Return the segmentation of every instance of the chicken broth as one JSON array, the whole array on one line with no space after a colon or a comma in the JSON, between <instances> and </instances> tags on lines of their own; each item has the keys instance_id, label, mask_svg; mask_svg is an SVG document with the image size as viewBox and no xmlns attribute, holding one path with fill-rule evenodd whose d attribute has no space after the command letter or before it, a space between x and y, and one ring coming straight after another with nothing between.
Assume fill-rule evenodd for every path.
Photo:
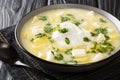
<instances>
[{"instance_id":1,"label":"chicken broth","mask_svg":"<svg viewBox=\"0 0 120 80\"><path fill-rule=\"evenodd\" d=\"M35 56L42 59L53 62L57 63L66 64L82 64L94 62L104 59L115 53L116 50L118 50L120 42L120 34L114 24L110 21L104 17L99 14L95 13L94 11L90 11L81 9L55 9L57 10L52 10L41 13L40 14L35 16L26 22L21 31L21 40L22 44L26 50Z\"/></svg>"}]
</instances>

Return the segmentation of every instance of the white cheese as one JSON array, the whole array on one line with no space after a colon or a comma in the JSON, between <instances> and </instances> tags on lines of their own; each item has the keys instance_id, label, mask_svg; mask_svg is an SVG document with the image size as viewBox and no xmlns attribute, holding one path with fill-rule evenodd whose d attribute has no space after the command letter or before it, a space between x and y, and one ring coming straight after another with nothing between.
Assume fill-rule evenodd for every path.
<instances>
[{"instance_id":1,"label":"white cheese","mask_svg":"<svg viewBox=\"0 0 120 80\"><path fill-rule=\"evenodd\" d=\"M40 52L36 55L39 57L43 56L42 55L42 53Z\"/></svg>"},{"instance_id":2,"label":"white cheese","mask_svg":"<svg viewBox=\"0 0 120 80\"><path fill-rule=\"evenodd\" d=\"M94 16L94 11L88 11L90 12L86 13L87 16L92 16L90 17Z\"/></svg>"},{"instance_id":3,"label":"white cheese","mask_svg":"<svg viewBox=\"0 0 120 80\"><path fill-rule=\"evenodd\" d=\"M82 22L84 23L81 23L80 27L83 27L87 25L89 23L85 22Z\"/></svg>"},{"instance_id":4,"label":"white cheese","mask_svg":"<svg viewBox=\"0 0 120 80\"><path fill-rule=\"evenodd\" d=\"M93 57L92 62L95 62L103 59L104 57L102 53L98 53Z\"/></svg>"},{"instance_id":5,"label":"white cheese","mask_svg":"<svg viewBox=\"0 0 120 80\"><path fill-rule=\"evenodd\" d=\"M72 55L76 57L81 57L86 55L86 53L85 49L73 49L72 51Z\"/></svg>"},{"instance_id":6,"label":"white cheese","mask_svg":"<svg viewBox=\"0 0 120 80\"><path fill-rule=\"evenodd\" d=\"M33 34L35 35L36 34L43 33L44 32L43 28L38 27L34 27L31 29Z\"/></svg>"},{"instance_id":7,"label":"white cheese","mask_svg":"<svg viewBox=\"0 0 120 80\"><path fill-rule=\"evenodd\" d=\"M50 52L52 51L48 51L46 54L46 60L53 60L54 59L54 55Z\"/></svg>"},{"instance_id":8,"label":"white cheese","mask_svg":"<svg viewBox=\"0 0 120 80\"><path fill-rule=\"evenodd\" d=\"M97 37L97 42L101 42L101 41L105 40L104 34L100 33Z\"/></svg>"},{"instance_id":9,"label":"white cheese","mask_svg":"<svg viewBox=\"0 0 120 80\"><path fill-rule=\"evenodd\" d=\"M100 24L97 22L95 22L91 25L94 26L96 28L100 28Z\"/></svg>"}]
</instances>

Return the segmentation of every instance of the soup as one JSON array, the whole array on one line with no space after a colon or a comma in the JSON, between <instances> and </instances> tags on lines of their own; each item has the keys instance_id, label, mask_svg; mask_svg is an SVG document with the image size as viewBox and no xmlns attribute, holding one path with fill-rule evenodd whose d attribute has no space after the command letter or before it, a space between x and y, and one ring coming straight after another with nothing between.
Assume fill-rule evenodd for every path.
<instances>
[{"instance_id":1,"label":"soup","mask_svg":"<svg viewBox=\"0 0 120 80\"><path fill-rule=\"evenodd\" d=\"M94 11L90 11L81 9L55 9L57 10L52 10L41 13L33 17L25 23L21 31L21 42L25 49L33 55L37 57L51 62L63 64L81 64L90 63L94 62L99 61L108 57L115 53L116 50L118 50L120 42L120 35L117 29L113 23L104 17L99 14L95 13Z\"/></svg>"}]
</instances>

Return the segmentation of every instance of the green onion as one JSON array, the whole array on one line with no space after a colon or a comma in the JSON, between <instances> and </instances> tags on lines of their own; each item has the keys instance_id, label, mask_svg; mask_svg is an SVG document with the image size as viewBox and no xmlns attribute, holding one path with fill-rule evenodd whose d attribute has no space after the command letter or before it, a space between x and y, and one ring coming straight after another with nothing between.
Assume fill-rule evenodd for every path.
<instances>
[{"instance_id":1,"label":"green onion","mask_svg":"<svg viewBox=\"0 0 120 80\"><path fill-rule=\"evenodd\" d=\"M61 22L65 22L71 20L69 17L61 17Z\"/></svg>"},{"instance_id":2,"label":"green onion","mask_svg":"<svg viewBox=\"0 0 120 80\"><path fill-rule=\"evenodd\" d=\"M107 21L101 18L100 19L99 18L100 22L106 23Z\"/></svg>"},{"instance_id":3,"label":"green onion","mask_svg":"<svg viewBox=\"0 0 120 80\"><path fill-rule=\"evenodd\" d=\"M72 52L72 48L71 48L67 50L66 49L65 54L72 54L71 50Z\"/></svg>"},{"instance_id":4,"label":"green onion","mask_svg":"<svg viewBox=\"0 0 120 80\"><path fill-rule=\"evenodd\" d=\"M48 26L51 26L51 24L49 23L45 24Z\"/></svg>"},{"instance_id":5,"label":"green onion","mask_svg":"<svg viewBox=\"0 0 120 80\"><path fill-rule=\"evenodd\" d=\"M60 50L58 48L52 47L54 51L58 52Z\"/></svg>"},{"instance_id":6,"label":"green onion","mask_svg":"<svg viewBox=\"0 0 120 80\"><path fill-rule=\"evenodd\" d=\"M68 32L68 29L67 28L63 28L58 30L60 33L64 33Z\"/></svg>"},{"instance_id":7,"label":"green onion","mask_svg":"<svg viewBox=\"0 0 120 80\"><path fill-rule=\"evenodd\" d=\"M108 33L107 29L105 28L103 28L99 27L101 28L96 28L94 32L91 32L91 36L97 36L101 33L105 35Z\"/></svg>"},{"instance_id":8,"label":"green onion","mask_svg":"<svg viewBox=\"0 0 120 80\"><path fill-rule=\"evenodd\" d=\"M47 35L43 33L38 33L40 34L36 34L35 37L38 38L45 36Z\"/></svg>"},{"instance_id":9,"label":"green onion","mask_svg":"<svg viewBox=\"0 0 120 80\"><path fill-rule=\"evenodd\" d=\"M73 17L73 15L71 14L67 14L65 15Z\"/></svg>"},{"instance_id":10,"label":"green onion","mask_svg":"<svg viewBox=\"0 0 120 80\"><path fill-rule=\"evenodd\" d=\"M52 29L54 30L52 31L56 31L60 29L60 25L58 25Z\"/></svg>"},{"instance_id":11,"label":"green onion","mask_svg":"<svg viewBox=\"0 0 120 80\"><path fill-rule=\"evenodd\" d=\"M66 37L65 40L66 44L70 44L70 42L69 38Z\"/></svg>"},{"instance_id":12,"label":"green onion","mask_svg":"<svg viewBox=\"0 0 120 80\"><path fill-rule=\"evenodd\" d=\"M44 27L44 31L47 33L52 33L53 32L53 28L48 26L46 27Z\"/></svg>"},{"instance_id":13,"label":"green onion","mask_svg":"<svg viewBox=\"0 0 120 80\"><path fill-rule=\"evenodd\" d=\"M81 25L80 24L80 22L77 21L73 23L76 25L77 26Z\"/></svg>"},{"instance_id":14,"label":"green onion","mask_svg":"<svg viewBox=\"0 0 120 80\"><path fill-rule=\"evenodd\" d=\"M54 55L55 55L53 51L50 52Z\"/></svg>"},{"instance_id":15,"label":"green onion","mask_svg":"<svg viewBox=\"0 0 120 80\"><path fill-rule=\"evenodd\" d=\"M105 40L107 41L111 38L109 36L105 35Z\"/></svg>"},{"instance_id":16,"label":"green onion","mask_svg":"<svg viewBox=\"0 0 120 80\"><path fill-rule=\"evenodd\" d=\"M47 17L45 16L41 16L39 20L46 21L47 19Z\"/></svg>"},{"instance_id":17,"label":"green onion","mask_svg":"<svg viewBox=\"0 0 120 80\"><path fill-rule=\"evenodd\" d=\"M54 58L59 61L62 60L63 60L63 55L61 54L56 54Z\"/></svg>"},{"instance_id":18,"label":"green onion","mask_svg":"<svg viewBox=\"0 0 120 80\"><path fill-rule=\"evenodd\" d=\"M83 40L86 42L92 41L87 37L84 37Z\"/></svg>"},{"instance_id":19,"label":"green onion","mask_svg":"<svg viewBox=\"0 0 120 80\"><path fill-rule=\"evenodd\" d=\"M31 37L30 42L33 42L34 40L34 38L32 38Z\"/></svg>"}]
</instances>

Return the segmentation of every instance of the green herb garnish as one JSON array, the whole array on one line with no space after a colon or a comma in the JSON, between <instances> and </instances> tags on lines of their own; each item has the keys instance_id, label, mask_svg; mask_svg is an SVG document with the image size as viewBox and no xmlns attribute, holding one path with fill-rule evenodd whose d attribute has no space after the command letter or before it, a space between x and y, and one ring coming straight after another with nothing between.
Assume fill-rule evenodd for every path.
<instances>
[{"instance_id":1,"label":"green herb garnish","mask_svg":"<svg viewBox=\"0 0 120 80\"><path fill-rule=\"evenodd\" d=\"M67 50L66 49L65 54L72 54L72 48L71 48Z\"/></svg>"},{"instance_id":2,"label":"green herb garnish","mask_svg":"<svg viewBox=\"0 0 120 80\"><path fill-rule=\"evenodd\" d=\"M61 22L63 22L71 20L69 17L61 17Z\"/></svg>"},{"instance_id":3,"label":"green herb garnish","mask_svg":"<svg viewBox=\"0 0 120 80\"><path fill-rule=\"evenodd\" d=\"M107 21L101 18L100 19L99 18L100 22L106 23Z\"/></svg>"},{"instance_id":4,"label":"green herb garnish","mask_svg":"<svg viewBox=\"0 0 120 80\"><path fill-rule=\"evenodd\" d=\"M66 37L65 40L66 44L70 44L70 42L69 38Z\"/></svg>"},{"instance_id":5,"label":"green herb garnish","mask_svg":"<svg viewBox=\"0 0 120 80\"><path fill-rule=\"evenodd\" d=\"M68 29L67 28L63 28L58 30L60 33L64 33L68 32Z\"/></svg>"},{"instance_id":6,"label":"green herb garnish","mask_svg":"<svg viewBox=\"0 0 120 80\"><path fill-rule=\"evenodd\" d=\"M60 25L58 25L52 29L54 30L52 31L56 31L60 29Z\"/></svg>"},{"instance_id":7,"label":"green herb garnish","mask_svg":"<svg viewBox=\"0 0 120 80\"><path fill-rule=\"evenodd\" d=\"M32 38L31 37L30 42L33 42L34 40L34 38Z\"/></svg>"},{"instance_id":8,"label":"green herb garnish","mask_svg":"<svg viewBox=\"0 0 120 80\"><path fill-rule=\"evenodd\" d=\"M45 24L48 26L51 26L51 24L49 23Z\"/></svg>"},{"instance_id":9,"label":"green herb garnish","mask_svg":"<svg viewBox=\"0 0 120 80\"><path fill-rule=\"evenodd\" d=\"M105 35L105 39L107 42L110 38L108 35Z\"/></svg>"},{"instance_id":10,"label":"green herb garnish","mask_svg":"<svg viewBox=\"0 0 120 80\"><path fill-rule=\"evenodd\" d=\"M41 16L39 19L39 20L46 21L47 21L47 17L45 16Z\"/></svg>"},{"instance_id":11,"label":"green herb garnish","mask_svg":"<svg viewBox=\"0 0 120 80\"><path fill-rule=\"evenodd\" d=\"M63 60L63 55L61 54L56 54L54 58L59 61L62 60Z\"/></svg>"},{"instance_id":12,"label":"green herb garnish","mask_svg":"<svg viewBox=\"0 0 120 80\"><path fill-rule=\"evenodd\" d=\"M60 50L58 48L52 47L54 51L58 52Z\"/></svg>"},{"instance_id":13,"label":"green herb garnish","mask_svg":"<svg viewBox=\"0 0 120 80\"><path fill-rule=\"evenodd\" d=\"M73 15L71 14L67 14L65 15L73 17Z\"/></svg>"},{"instance_id":14,"label":"green herb garnish","mask_svg":"<svg viewBox=\"0 0 120 80\"><path fill-rule=\"evenodd\" d=\"M53 32L53 28L48 26L46 27L44 27L44 31L47 33L52 33Z\"/></svg>"},{"instance_id":15,"label":"green herb garnish","mask_svg":"<svg viewBox=\"0 0 120 80\"><path fill-rule=\"evenodd\" d=\"M93 32L91 32L91 36L97 36L101 33L105 35L106 35L108 31L107 30L106 28L100 28L102 27L95 29L95 31Z\"/></svg>"},{"instance_id":16,"label":"green herb garnish","mask_svg":"<svg viewBox=\"0 0 120 80\"><path fill-rule=\"evenodd\" d=\"M40 34L36 34L35 37L38 38L45 36L47 35L43 33L38 33Z\"/></svg>"},{"instance_id":17,"label":"green herb garnish","mask_svg":"<svg viewBox=\"0 0 120 80\"><path fill-rule=\"evenodd\" d=\"M77 21L73 23L76 25L77 26L81 25L80 24L80 22Z\"/></svg>"},{"instance_id":18,"label":"green herb garnish","mask_svg":"<svg viewBox=\"0 0 120 80\"><path fill-rule=\"evenodd\" d=\"M55 55L54 52L55 51L51 51L52 54Z\"/></svg>"},{"instance_id":19,"label":"green herb garnish","mask_svg":"<svg viewBox=\"0 0 120 80\"><path fill-rule=\"evenodd\" d=\"M87 37L84 37L83 40L86 42L92 41Z\"/></svg>"}]
</instances>

